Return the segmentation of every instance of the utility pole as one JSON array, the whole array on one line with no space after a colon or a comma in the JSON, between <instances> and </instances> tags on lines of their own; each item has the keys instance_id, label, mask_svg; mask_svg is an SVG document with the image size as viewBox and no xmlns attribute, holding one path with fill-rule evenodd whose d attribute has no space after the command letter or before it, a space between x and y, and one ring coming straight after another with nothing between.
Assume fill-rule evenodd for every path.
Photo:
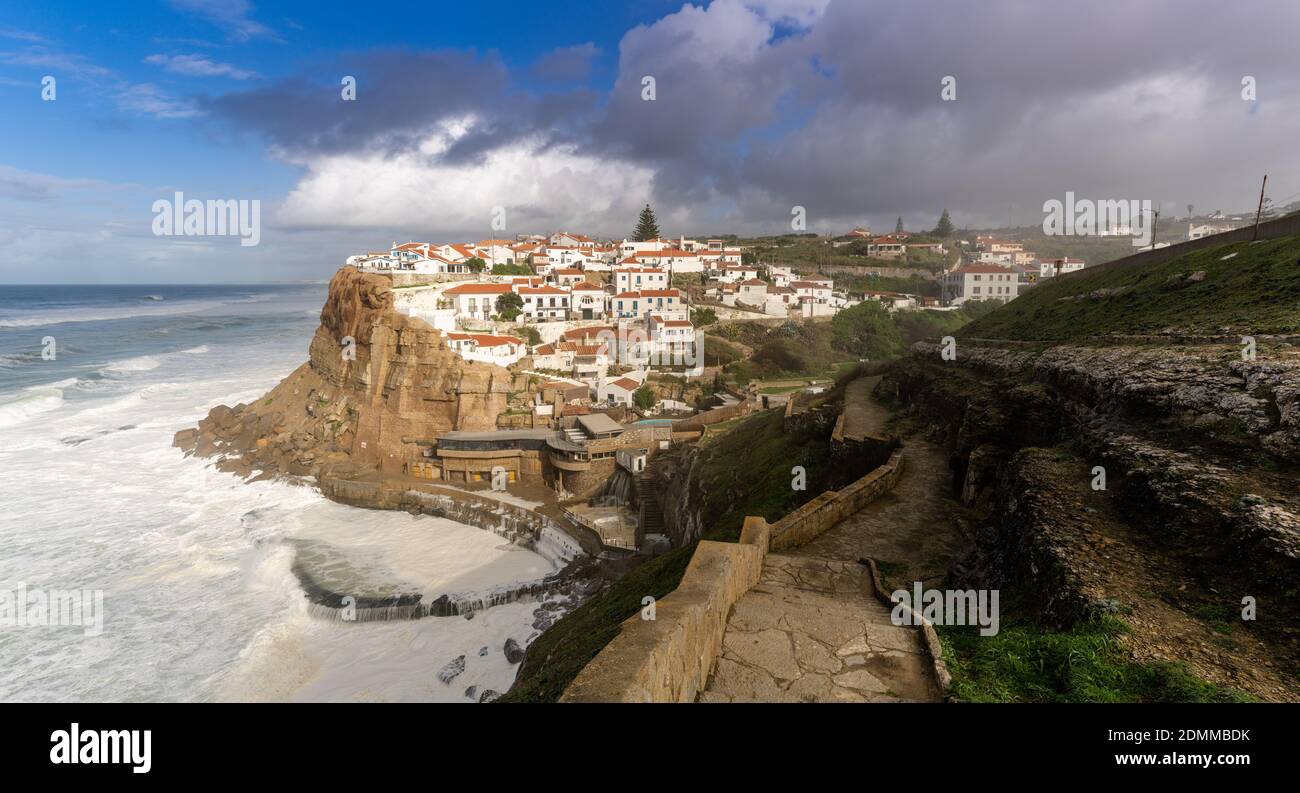
<instances>
[{"instance_id":1,"label":"utility pole","mask_svg":"<svg viewBox=\"0 0 1300 793\"><path fill-rule=\"evenodd\" d=\"M1159 210L1153 210L1152 231L1152 237L1151 250L1155 250L1156 240L1156 232L1159 214Z\"/></svg>"},{"instance_id":2,"label":"utility pole","mask_svg":"<svg viewBox=\"0 0 1300 793\"><path fill-rule=\"evenodd\" d=\"M1253 231L1252 241L1257 241L1258 237L1258 230L1262 212L1262 208L1267 180L1267 175L1265 173L1261 187L1259 202L1257 210L1257 215Z\"/></svg>"}]
</instances>

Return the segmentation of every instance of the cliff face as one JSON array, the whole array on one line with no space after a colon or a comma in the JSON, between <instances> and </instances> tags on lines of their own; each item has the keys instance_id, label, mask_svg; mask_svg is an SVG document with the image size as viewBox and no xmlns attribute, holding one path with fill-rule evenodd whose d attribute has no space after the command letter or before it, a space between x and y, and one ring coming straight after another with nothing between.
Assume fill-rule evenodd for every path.
<instances>
[{"instance_id":1,"label":"cliff face","mask_svg":"<svg viewBox=\"0 0 1300 793\"><path fill-rule=\"evenodd\" d=\"M309 360L254 404L216 407L195 428L178 432L174 443L188 453L222 457L218 467L248 476L256 471L263 475L363 475L372 471L399 473L404 462L420 456L421 443L450 430L486 430L495 428L498 414L505 409L511 377L506 369L490 364L466 362L448 348L441 334L424 321L396 312L389 277L344 267L332 278L319 325L310 344Z\"/></svg>"},{"instance_id":2,"label":"cliff face","mask_svg":"<svg viewBox=\"0 0 1300 793\"><path fill-rule=\"evenodd\" d=\"M936 345L918 344L882 381L877 395L894 399L951 443L954 492L967 504L988 510L969 551L951 570L957 585L1008 589L1043 623L1065 627L1098 614L1119 614L1132 629L1125 641L1139 660L1184 660L1204 679L1239 688L1266 700L1294 700L1300 693L1295 677L1286 673L1300 661L1296 581L1300 579L1300 498L1296 497L1300 403L1300 355L1286 343L1261 348L1257 360L1243 361L1236 345L1196 346L961 345L955 361L943 361Z\"/></svg>"}]
</instances>

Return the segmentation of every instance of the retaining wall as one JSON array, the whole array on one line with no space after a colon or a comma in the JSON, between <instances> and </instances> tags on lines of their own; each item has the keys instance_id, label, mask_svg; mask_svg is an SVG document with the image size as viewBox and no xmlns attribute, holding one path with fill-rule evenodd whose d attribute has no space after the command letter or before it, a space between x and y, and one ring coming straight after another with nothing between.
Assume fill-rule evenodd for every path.
<instances>
[{"instance_id":1,"label":"retaining wall","mask_svg":"<svg viewBox=\"0 0 1300 793\"><path fill-rule=\"evenodd\" d=\"M561 702L693 702L708 681L721 651L727 620L734 604L759 581L766 553L809 540L895 485L902 468L902 449L893 452L888 462L840 491L828 491L773 525L760 517L746 517L739 543L700 541L678 587L655 604L655 620L645 620L639 612L623 623L619 634L586 665L561 696Z\"/></svg>"},{"instance_id":2,"label":"retaining wall","mask_svg":"<svg viewBox=\"0 0 1300 793\"><path fill-rule=\"evenodd\" d=\"M883 493L893 489L901 475L903 467L903 449L894 450L887 462L839 491L827 491L787 515L772 526L771 550L777 551L804 544L859 510Z\"/></svg>"}]
</instances>

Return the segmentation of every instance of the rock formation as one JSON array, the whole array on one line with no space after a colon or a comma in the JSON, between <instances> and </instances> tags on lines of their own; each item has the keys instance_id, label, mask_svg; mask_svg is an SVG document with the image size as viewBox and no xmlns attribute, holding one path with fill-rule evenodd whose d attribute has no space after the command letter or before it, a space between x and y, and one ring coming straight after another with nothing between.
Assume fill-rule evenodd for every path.
<instances>
[{"instance_id":1,"label":"rock formation","mask_svg":"<svg viewBox=\"0 0 1300 793\"><path fill-rule=\"evenodd\" d=\"M498 414L505 409L512 375L505 369L491 364L464 361L448 347L442 334L421 319L396 312L389 277L344 267L332 278L319 325L310 344L309 359L254 404L215 407L196 427L176 433L174 444L189 453L222 458L218 467L244 475L363 476L371 472L400 473L404 463L420 456L422 444L450 430L487 430L495 428Z\"/></svg>"},{"instance_id":2,"label":"rock formation","mask_svg":"<svg viewBox=\"0 0 1300 793\"><path fill-rule=\"evenodd\" d=\"M1139 661L1185 661L1201 678L1238 688L1266 700L1294 700L1300 688L1291 670L1300 658L1296 581L1300 580L1300 499L1295 494L1294 465L1300 461L1300 354L1287 343L1263 346L1255 360L1243 360L1237 345L961 345L955 362L942 360L939 346L921 343L893 367L877 389L952 444L953 487L966 505L988 511L967 553L954 565L952 582L961 587L1009 589L1043 623L1064 627L1105 614L1120 614L1131 629L1124 639Z\"/></svg>"}]
</instances>

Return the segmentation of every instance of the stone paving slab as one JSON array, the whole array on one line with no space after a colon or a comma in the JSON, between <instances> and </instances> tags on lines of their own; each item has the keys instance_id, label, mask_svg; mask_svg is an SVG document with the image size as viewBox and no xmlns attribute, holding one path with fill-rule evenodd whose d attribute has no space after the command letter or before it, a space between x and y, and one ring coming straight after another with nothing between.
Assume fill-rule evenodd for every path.
<instances>
[{"instance_id":1,"label":"stone paving slab","mask_svg":"<svg viewBox=\"0 0 1300 793\"><path fill-rule=\"evenodd\" d=\"M737 602L729 618L718 666L698 700L704 702L875 702L940 699L916 631L890 623L888 608L871 596L865 570L855 563L811 557L771 554L766 558L760 582Z\"/></svg>"}]
</instances>

